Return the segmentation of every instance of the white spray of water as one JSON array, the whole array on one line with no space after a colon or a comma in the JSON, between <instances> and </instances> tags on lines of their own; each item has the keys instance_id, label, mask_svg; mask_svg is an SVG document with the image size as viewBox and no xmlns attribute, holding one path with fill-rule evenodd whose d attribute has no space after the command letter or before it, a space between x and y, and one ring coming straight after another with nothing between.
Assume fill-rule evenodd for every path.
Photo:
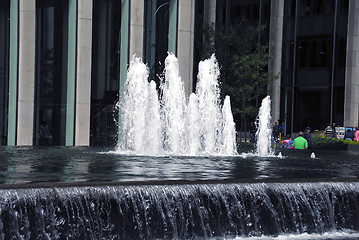
<instances>
[{"instance_id":1,"label":"white spray of water","mask_svg":"<svg viewBox=\"0 0 359 240\"><path fill-rule=\"evenodd\" d=\"M226 96L224 102L222 109L222 113L223 123L224 124L223 129L223 145L222 149L224 154L228 154L233 155L236 153L236 140L235 142L236 136L235 125L232 113L231 111L230 98L229 96Z\"/></svg>"},{"instance_id":2,"label":"white spray of water","mask_svg":"<svg viewBox=\"0 0 359 240\"><path fill-rule=\"evenodd\" d=\"M271 147L271 137L272 133L271 122L271 117L270 113L271 109L270 106L271 102L270 97L269 95L262 100L261 107L260 106L257 122L257 129L258 129L256 133L257 143L257 147L256 154L257 154L262 157L265 157L269 155L273 155L273 153Z\"/></svg>"},{"instance_id":3,"label":"white spray of water","mask_svg":"<svg viewBox=\"0 0 359 240\"><path fill-rule=\"evenodd\" d=\"M316 157L315 153L313 152L312 152L310 157L313 159L317 158Z\"/></svg>"},{"instance_id":4,"label":"white spray of water","mask_svg":"<svg viewBox=\"0 0 359 240\"><path fill-rule=\"evenodd\" d=\"M121 105L122 135L118 151L140 155L160 155L164 154L177 155L236 155L236 133L230 103L230 99L227 95L222 108L220 104L220 92L218 84L219 72L218 63L214 55L209 59L199 63L199 69L196 93L191 94L187 105L184 89L184 84L180 76L178 60L174 55L169 53L165 61L165 78L160 87L162 94L159 100L155 82L148 83L148 70L145 64L138 58L133 58L128 69L125 94Z\"/></svg>"},{"instance_id":5,"label":"white spray of water","mask_svg":"<svg viewBox=\"0 0 359 240\"><path fill-rule=\"evenodd\" d=\"M190 95L186 113L185 126L185 135L184 140L185 144L185 148L184 150L190 154L188 155L194 156L198 154L200 150L200 127L198 123L200 118L198 111L198 98L195 93L190 94Z\"/></svg>"},{"instance_id":6,"label":"white spray of water","mask_svg":"<svg viewBox=\"0 0 359 240\"><path fill-rule=\"evenodd\" d=\"M146 131L146 117L148 102L148 71L146 66L140 58L133 57L130 63L130 65L127 73L127 77L125 85L125 92L123 100L123 104L121 104L122 112L122 119L123 125L122 133L126 141L121 141L121 148L132 151L137 152L142 152L144 151Z\"/></svg>"},{"instance_id":7,"label":"white spray of water","mask_svg":"<svg viewBox=\"0 0 359 240\"><path fill-rule=\"evenodd\" d=\"M218 84L218 80L220 72L219 71L218 61L216 59L214 55L212 55L211 58L206 60L199 63L198 81L197 83L196 94L199 100L200 132L201 136L203 136L202 147L203 152L211 153L217 151L219 144L218 140L221 138L218 136L221 120L221 113L219 103L219 98L220 92Z\"/></svg>"},{"instance_id":8,"label":"white spray of water","mask_svg":"<svg viewBox=\"0 0 359 240\"><path fill-rule=\"evenodd\" d=\"M183 146L182 139L183 139L184 123L184 117L186 105L186 102L184 89L184 85L179 73L179 66L177 58L173 54L169 53L167 58L165 60L165 81L163 81L161 85L162 93L162 100L161 100L164 123L165 145L166 150L167 150L173 154L177 154L181 153L181 146Z\"/></svg>"},{"instance_id":9,"label":"white spray of water","mask_svg":"<svg viewBox=\"0 0 359 240\"><path fill-rule=\"evenodd\" d=\"M156 87L156 83L153 81L151 81L149 87L148 111L147 112L148 115L146 116L147 122L146 124L152 127L147 127L146 137L147 139L146 145L146 149L145 150L147 154L152 155L159 155L162 147L160 143L161 143L162 137L162 125L160 113L160 106L157 93Z\"/></svg>"}]
</instances>

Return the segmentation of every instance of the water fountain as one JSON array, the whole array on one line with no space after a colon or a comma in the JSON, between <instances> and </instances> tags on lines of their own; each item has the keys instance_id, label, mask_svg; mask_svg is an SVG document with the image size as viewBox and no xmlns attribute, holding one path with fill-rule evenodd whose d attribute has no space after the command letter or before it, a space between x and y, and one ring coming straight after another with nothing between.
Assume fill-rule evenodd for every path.
<instances>
[{"instance_id":1,"label":"water fountain","mask_svg":"<svg viewBox=\"0 0 359 240\"><path fill-rule=\"evenodd\" d=\"M258 116L257 125L257 129L256 136L257 142L256 147L257 145L256 154L257 154L262 157L266 157L270 155L274 155L271 147L271 141L272 131L271 124L270 105L271 103L270 96L266 96L262 101L261 107L260 107Z\"/></svg>"},{"instance_id":2,"label":"water fountain","mask_svg":"<svg viewBox=\"0 0 359 240\"><path fill-rule=\"evenodd\" d=\"M214 56L200 63L196 92L185 98L177 59L170 53L166 61L165 78L160 87L161 95L157 91L155 82L148 80L148 70L140 58L133 58L129 67L125 93L121 107L124 125L121 130L124 137L116 152L100 152L98 148L63 147L49 148L4 148L4 157L0 154L0 239L210 239L359 239L359 184L358 161L347 153L321 152L320 157L311 158L306 150L281 152L276 160L271 156L270 97L263 99L258 118L258 129L257 136L259 143L255 154L238 155L235 143L235 128L228 95L221 104L219 96L218 80L219 72L218 63Z\"/></svg>"},{"instance_id":3,"label":"water fountain","mask_svg":"<svg viewBox=\"0 0 359 240\"><path fill-rule=\"evenodd\" d=\"M148 82L148 70L140 58L133 57L129 67L124 98L121 105L122 119L122 138L119 145L118 152L140 155L184 155L188 156L205 155L226 155L232 156L237 154L235 125L232 115L229 96L226 97L221 107L220 92L218 81L219 75L219 69L218 62L213 54L211 58L200 62L196 92L191 94L187 102L184 90L184 84L179 73L179 64L177 59L173 54L169 53L165 61L165 67L164 78L160 86L161 93L156 94L154 81ZM158 95L162 96L159 100Z\"/></svg>"}]
</instances>

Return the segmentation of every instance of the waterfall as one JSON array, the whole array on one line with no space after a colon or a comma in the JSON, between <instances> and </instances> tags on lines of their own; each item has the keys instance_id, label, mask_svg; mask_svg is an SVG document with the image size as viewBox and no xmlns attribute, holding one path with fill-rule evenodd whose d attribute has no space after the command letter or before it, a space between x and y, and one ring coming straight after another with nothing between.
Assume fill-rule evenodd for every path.
<instances>
[{"instance_id":1,"label":"waterfall","mask_svg":"<svg viewBox=\"0 0 359 240\"><path fill-rule=\"evenodd\" d=\"M321 234L345 229L358 232L359 228L359 182L321 182L319 183L280 183L208 184L122 186L16 189L0 189L0 238L5 239L15 238L20 239L138 239L171 239L208 238L232 238L238 236L273 236L293 234L312 233Z\"/></svg>"}]
</instances>

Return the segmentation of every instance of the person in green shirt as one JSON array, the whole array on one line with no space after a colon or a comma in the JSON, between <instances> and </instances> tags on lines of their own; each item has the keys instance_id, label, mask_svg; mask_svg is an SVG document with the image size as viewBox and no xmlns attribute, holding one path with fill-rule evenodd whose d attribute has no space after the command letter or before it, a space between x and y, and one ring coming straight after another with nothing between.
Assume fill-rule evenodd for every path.
<instances>
[{"instance_id":1,"label":"person in green shirt","mask_svg":"<svg viewBox=\"0 0 359 240\"><path fill-rule=\"evenodd\" d=\"M308 148L308 144L307 140L303 137L303 132L299 132L299 136L298 137L294 139L294 141L293 145L294 149L306 149Z\"/></svg>"}]
</instances>

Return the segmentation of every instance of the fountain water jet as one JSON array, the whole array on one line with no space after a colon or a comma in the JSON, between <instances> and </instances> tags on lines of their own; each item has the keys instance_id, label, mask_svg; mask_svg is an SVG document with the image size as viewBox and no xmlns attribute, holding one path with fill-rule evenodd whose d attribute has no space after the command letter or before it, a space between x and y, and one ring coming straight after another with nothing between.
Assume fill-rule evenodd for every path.
<instances>
[{"instance_id":1,"label":"fountain water jet","mask_svg":"<svg viewBox=\"0 0 359 240\"><path fill-rule=\"evenodd\" d=\"M262 157L266 157L270 155L273 155L273 152L271 148L271 138L272 134L271 121L271 117L270 113L271 109L270 105L271 103L270 96L267 96L262 100L261 107L260 106L257 122L257 133L256 131L257 145L256 154L257 154Z\"/></svg>"},{"instance_id":2,"label":"fountain water jet","mask_svg":"<svg viewBox=\"0 0 359 240\"><path fill-rule=\"evenodd\" d=\"M209 59L200 62L196 92L191 94L187 104L184 88L184 84L179 73L179 64L177 59L173 54L169 53L165 61L164 78L160 86L161 94L157 93L154 82L148 83L148 69L141 59L133 57L128 70L123 101L121 105L122 137L117 151L141 155L159 155L163 154L196 156L201 155L236 155L236 132L230 105L230 97L226 96L223 106L221 106L220 91L218 82L219 74L219 66L217 60L213 54ZM161 98L157 99L159 94Z\"/></svg>"}]
</instances>

